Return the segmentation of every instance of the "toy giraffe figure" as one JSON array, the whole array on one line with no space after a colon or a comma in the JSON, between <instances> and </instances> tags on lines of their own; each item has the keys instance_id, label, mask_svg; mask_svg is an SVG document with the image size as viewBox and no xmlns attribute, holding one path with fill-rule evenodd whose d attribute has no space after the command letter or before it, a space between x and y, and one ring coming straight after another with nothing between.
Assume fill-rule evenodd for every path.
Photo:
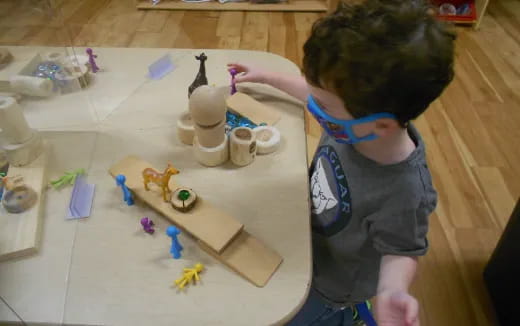
<instances>
[{"instance_id":1,"label":"toy giraffe figure","mask_svg":"<svg viewBox=\"0 0 520 326\"><path fill-rule=\"evenodd\" d=\"M198 73L195 79L191 85L189 86L188 93L188 97L190 97L193 91L198 87L204 85L208 85L208 81L206 76L205 63L206 59L207 61L207 56L203 53L202 52L199 56L195 56L196 59L200 61L200 64Z\"/></svg>"},{"instance_id":2,"label":"toy giraffe figure","mask_svg":"<svg viewBox=\"0 0 520 326\"><path fill-rule=\"evenodd\" d=\"M194 284L195 282L200 280L199 275L198 275L204 268L204 267L201 263L197 263L194 267L195 268L184 268L184 271L183 276L175 281L175 285L177 285L180 289L184 288L186 284L189 284L192 280Z\"/></svg>"},{"instance_id":3,"label":"toy giraffe figure","mask_svg":"<svg viewBox=\"0 0 520 326\"><path fill-rule=\"evenodd\" d=\"M168 203L167 193L168 195L171 191L169 188L169 181L172 175L178 174L179 172L177 169L176 170L170 162L167 167L163 173L159 173L159 172L151 168L147 168L143 170L142 174L143 178L144 186L147 191L149 190L148 183L152 182L156 184L161 188L163 196L163 200Z\"/></svg>"}]
</instances>

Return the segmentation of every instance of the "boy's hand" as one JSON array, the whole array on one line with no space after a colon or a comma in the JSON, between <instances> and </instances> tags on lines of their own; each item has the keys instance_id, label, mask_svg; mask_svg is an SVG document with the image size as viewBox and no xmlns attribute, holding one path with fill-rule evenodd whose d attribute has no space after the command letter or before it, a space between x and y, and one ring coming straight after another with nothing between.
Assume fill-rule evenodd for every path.
<instances>
[{"instance_id":1,"label":"boy's hand","mask_svg":"<svg viewBox=\"0 0 520 326\"><path fill-rule=\"evenodd\" d=\"M385 291L377 294L375 309L375 313L378 324L378 326L419 326L419 318L418 314L419 310L419 306L417 300L407 292L401 291Z\"/></svg>"},{"instance_id":2,"label":"boy's hand","mask_svg":"<svg viewBox=\"0 0 520 326\"><path fill-rule=\"evenodd\" d=\"M235 83L249 82L262 83L266 83L267 77L267 72L259 68L254 67L254 66L238 64L239 63L231 63L227 65L229 70L234 69L239 73L235 77Z\"/></svg>"}]
</instances>

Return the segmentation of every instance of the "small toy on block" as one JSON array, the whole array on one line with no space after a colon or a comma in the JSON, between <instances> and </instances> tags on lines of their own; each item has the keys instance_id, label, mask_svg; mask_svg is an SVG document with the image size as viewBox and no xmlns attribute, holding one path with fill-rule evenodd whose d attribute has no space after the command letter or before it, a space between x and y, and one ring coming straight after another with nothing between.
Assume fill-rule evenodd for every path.
<instances>
[{"instance_id":1,"label":"small toy on block","mask_svg":"<svg viewBox=\"0 0 520 326\"><path fill-rule=\"evenodd\" d=\"M116 176L116 184L122 188L123 195L123 199L127 204L129 206L133 205L134 203L133 197L129 189L126 185L126 177L121 174Z\"/></svg>"},{"instance_id":2,"label":"small toy on block","mask_svg":"<svg viewBox=\"0 0 520 326\"><path fill-rule=\"evenodd\" d=\"M145 190L149 191L150 190L148 186L149 183L152 182L159 186L161 188L164 202L168 202L167 196L171 191L169 188L169 183L171 176L179 173L179 171L173 167L172 163L168 163L168 165L163 173L160 173L152 168L148 168L144 169L142 173Z\"/></svg>"},{"instance_id":3,"label":"small toy on block","mask_svg":"<svg viewBox=\"0 0 520 326\"><path fill-rule=\"evenodd\" d=\"M188 90L188 97L190 98L195 89L203 85L208 85L208 81L206 76L205 63L206 59L207 61L207 56L203 53L202 52L199 56L195 56L195 57L200 63L199 70L197 74L195 79L189 87Z\"/></svg>"},{"instance_id":4,"label":"small toy on block","mask_svg":"<svg viewBox=\"0 0 520 326\"><path fill-rule=\"evenodd\" d=\"M152 220L147 217L143 217L140 221L144 231L150 234L152 234L155 232L154 228L154 224Z\"/></svg>"},{"instance_id":5,"label":"small toy on block","mask_svg":"<svg viewBox=\"0 0 520 326\"><path fill-rule=\"evenodd\" d=\"M167 235L172 238L172 242L171 246L170 251L171 254L174 259L178 259L181 258L181 252L183 248L178 239L178 235L181 233L179 229L174 226L169 226L166 231Z\"/></svg>"},{"instance_id":6,"label":"small toy on block","mask_svg":"<svg viewBox=\"0 0 520 326\"><path fill-rule=\"evenodd\" d=\"M198 263L193 267L195 268L184 268L183 272L183 276L175 281L175 285L182 289L188 284L192 281L194 285L197 281L200 281L199 273L203 271L204 267L204 265L200 263Z\"/></svg>"},{"instance_id":7,"label":"small toy on block","mask_svg":"<svg viewBox=\"0 0 520 326\"><path fill-rule=\"evenodd\" d=\"M171 203L174 208L182 212L186 212L192 209L196 203L197 197L196 193L192 189L186 188L177 188L173 193L170 200Z\"/></svg>"}]
</instances>

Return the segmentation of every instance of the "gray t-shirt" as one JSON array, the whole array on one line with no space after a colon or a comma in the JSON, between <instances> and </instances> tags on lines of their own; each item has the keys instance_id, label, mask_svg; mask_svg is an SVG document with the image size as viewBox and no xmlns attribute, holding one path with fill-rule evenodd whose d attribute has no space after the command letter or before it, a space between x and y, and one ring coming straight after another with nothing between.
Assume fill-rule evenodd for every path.
<instances>
[{"instance_id":1,"label":"gray t-shirt","mask_svg":"<svg viewBox=\"0 0 520 326\"><path fill-rule=\"evenodd\" d=\"M408 158L400 163L389 165L381 165L365 157L355 150L353 146L338 143L324 132L310 168L310 182L312 205L313 281L313 286L331 305L344 306L365 301L376 294L381 259L383 255L420 256L426 253L428 245L426 236L428 229L428 217L436 205L437 197L426 162L424 144L416 129L410 125L408 132L417 147Z\"/></svg>"}]
</instances>

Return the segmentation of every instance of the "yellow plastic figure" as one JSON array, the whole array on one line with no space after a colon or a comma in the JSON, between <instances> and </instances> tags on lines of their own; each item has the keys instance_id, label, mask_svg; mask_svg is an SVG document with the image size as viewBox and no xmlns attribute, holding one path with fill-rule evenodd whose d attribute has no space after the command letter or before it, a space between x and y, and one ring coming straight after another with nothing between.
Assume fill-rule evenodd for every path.
<instances>
[{"instance_id":1,"label":"yellow plastic figure","mask_svg":"<svg viewBox=\"0 0 520 326\"><path fill-rule=\"evenodd\" d=\"M193 280L193 283L200 280L198 273L200 273L204 268L203 264L199 263L198 263L193 267L195 268L184 268L184 272L183 277L180 278L175 281L175 285L179 287L181 289L183 289L186 284Z\"/></svg>"}]
</instances>

